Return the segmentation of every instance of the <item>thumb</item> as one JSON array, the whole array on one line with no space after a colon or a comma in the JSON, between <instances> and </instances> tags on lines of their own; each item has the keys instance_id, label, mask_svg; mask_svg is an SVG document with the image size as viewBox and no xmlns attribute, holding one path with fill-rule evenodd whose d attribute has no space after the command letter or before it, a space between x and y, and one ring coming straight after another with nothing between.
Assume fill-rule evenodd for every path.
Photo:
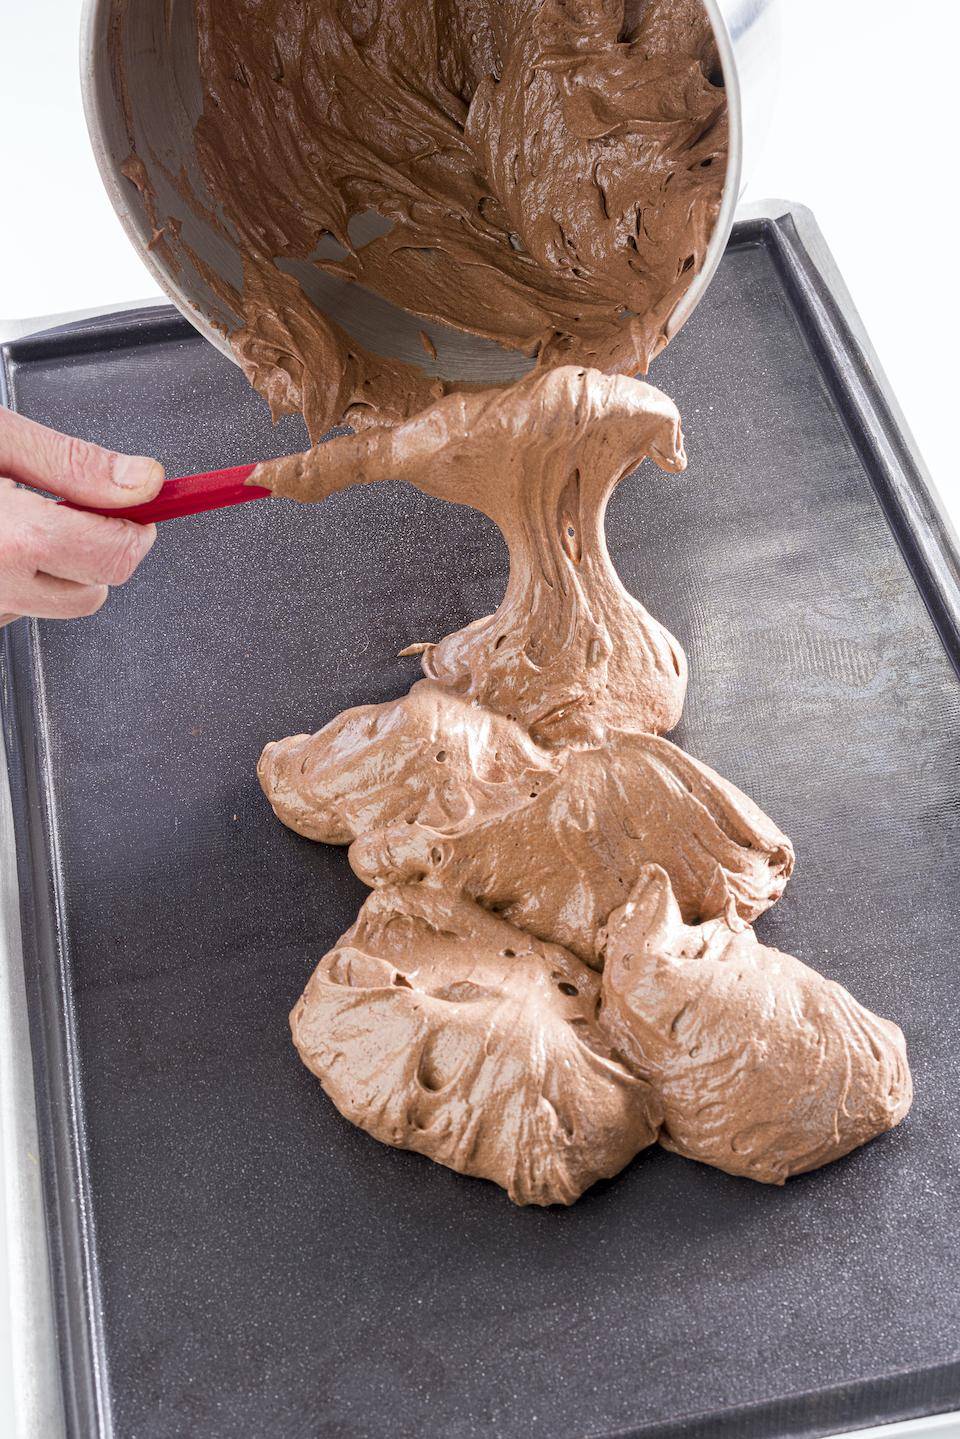
<instances>
[{"instance_id":1,"label":"thumb","mask_svg":"<svg viewBox=\"0 0 960 1439\"><path fill-rule=\"evenodd\" d=\"M110 508L141 504L154 497L163 482L163 469L157 461L146 457L120 454L75 437L64 435L4 408L0 408L0 476L11 478L81 504Z\"/></svg>"}]
</instances>

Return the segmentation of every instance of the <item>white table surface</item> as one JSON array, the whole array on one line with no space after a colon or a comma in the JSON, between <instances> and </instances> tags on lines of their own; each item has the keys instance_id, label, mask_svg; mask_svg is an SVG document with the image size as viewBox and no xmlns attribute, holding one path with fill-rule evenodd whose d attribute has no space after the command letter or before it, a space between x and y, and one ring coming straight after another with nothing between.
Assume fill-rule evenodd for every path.
<instances>
[{"instance_id":1,"label":"white table surface","mask_svg":"<svg viewBox=\"0 0 960 1439\"><path fill-rule=\"evenodd\" d=\"M744 198L785 197L806 203L820 224L953 522L960 531L960 479L954 455L956 340L960 327L960 288L953 226L960 212L956 198L956 63L960 48L960 3L947 0L782 0L783 61L776 113ZM156 287L126 239L106 198L90 151L81 110L77 69L79 0L0 0L0 131L4 138L2 219L0 223L0 335L13 333L14 322L77 310L106 309L157 295ZM11 1340L22 1328L18 1290L7 1276L3 1180L32 1186L35 1156L24 1153L20 1137L7 1133L0 1145L0 1435L53 1439L51 1415L15 1409L13 1375L19 1349ZM886 1439L901 1433L960 1439L960 1417L869 1431ZM4 828L0 793L0 844ZM0 963L4 949L0 915Z\"/></svg>"}]
</instances>

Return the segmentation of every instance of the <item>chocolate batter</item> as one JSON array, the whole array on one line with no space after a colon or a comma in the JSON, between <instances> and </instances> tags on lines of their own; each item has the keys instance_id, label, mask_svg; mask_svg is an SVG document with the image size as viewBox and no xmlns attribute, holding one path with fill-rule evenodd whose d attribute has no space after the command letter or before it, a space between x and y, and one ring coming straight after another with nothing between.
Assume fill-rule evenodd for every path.
<instances>
[{"instance_id":1,"label":"chocolate batter","mask_svg":"<svg viewBox=\"0 0 960 1439\"><path fill-rule=\"evenodd\" d=\"M186 257L238 318L229 339L248 376L277 414L302 410L313 440L343 419L366 431L257 469L251 482L309 501L353 484L403 478L431 495L483 510L509 545L510 580L498 611L437 642L419 639L424 677L400 700L350 711L322 729L265 747L259 777L279 817L302 835L348 846L352 868L372 889L354 926L320 963L290 1019L297 1048L342 1113L376 1137L502 1185L517 1203L570 1203L653 1141L736 1174L775 1183L834 1158L900 1121L912 1091L901 1032L793 958L761 946L749 925L780 896L794 863L790 840L739 790L662 737L679 720L688 676L682 648L620 585L604 545L603 514L612 489L648 455L668 473L685 467L678 411L665 396L636 379L666 342L668 319L703 263L723 192L727 147L725 96L710 26L698 0L264 0L195 0L203 106L195 142L208 197L198 198L185 175L167 177L199 216L214 206L242 255L242 276L232 285L195 256L177 223L162 216L143 160L132 153L123 171L144 196L156 248L173 267ZM534 372L509 390L450 394L441 345L424 329L419 365L373 354L306 294L319 275L360 285L427 322L466 330L527 357Z\"/></svg>"},{"instance_id":2,"label":"chocolate batter","mask_svg":"<svg viewBox=\"0 0 960 1439\"><path fill-rule=\"evenodd\" d=\"M772 1183L827 1163L900 1122L910 1106L912 1089L901 1030L860 1006L846 991L790 956L759 944L752 929L737 930L723 917L693 926L684 925L666 872L655 865L642 870L628 904L612 914L599 941L604 957L600 1026L634 1069L652 1078L664 1108L661 1144L734 1174Z\"/></svg>"},{"instance_id":3,"label":"chocolate batter","mask_svg":"<svg viewBox=\"0 0 960 1439\"><path fill-rule=\"evenodd\" d=\"M401 700L349 711L318 732L266 746L258 769L265 792L282 820L314 839L348 844L351 866L373 889L354 927L321 963L291 1017L295 1043L341 1111L377 1137L502 1184L518 1202L567 1203L652 1141L738 1174L774 1183L839 1156L901 1120L912 1089L901 1032L793 958L760 946L748 924L779 897L793 865L791 843L741 792L660 736L680 716L687 671L679 644L621 587L605 547L602 518L610 493L647 455L669 473L685 466L678 412L664 395L640 381L567 366L534 374L508 391L448 397L402 427L333 440L302 456L260 465L249 481L301 500L319 500L351 484L403 478L432 495L477 507L497 522L508 544L511 576L499 610L438 643L417 645L426 676Z\"/></svg>"},{"instance_id":4,"label":"chocolate batter","mask_svg":"<svg viewBox=\"0 0 960 1439\"><path fill-rule=\"evenodd\" d=\"M356 923L319 965L290 1018L296 1047L342 1113L382 1141L418 1151L461 1172L494 1180L518 1203L571 1203L599 1177L612 1176L658 1136L660 1101L649 1084L617 1059L597 1022L600 978L560 947L541 943L469 901L423 883L377 889L365 904Z\"/></svg>"},{"instance_id":5,"label":"chocolate batter","mask_svg":"<svg viewBox=\"0 0 960 1439\"><path fill-rule=\"evenodd\" d=\"M230 339L248 376L277 414L302 409L313 439L344 418L355 425L407 417L444 392L442 382L419 367L376 356L315 307L292 272L299 263L363 285L410 312L498 341L548 367L573 361L611 371L642 372L666 342L667 319L701 267L719 208L728 153L725 94L710 25L698 0L390 0L195 0L204 109L196 130L197 155L206 184L243 254L243 285L237 290L201 265L204 277L243 320ZM359 240L356 221L371 212L381 220L376 237ZM197 206L183 176L178 188ZM179 234L164 241L188 251Z\"/></svg>"}]
</instances>

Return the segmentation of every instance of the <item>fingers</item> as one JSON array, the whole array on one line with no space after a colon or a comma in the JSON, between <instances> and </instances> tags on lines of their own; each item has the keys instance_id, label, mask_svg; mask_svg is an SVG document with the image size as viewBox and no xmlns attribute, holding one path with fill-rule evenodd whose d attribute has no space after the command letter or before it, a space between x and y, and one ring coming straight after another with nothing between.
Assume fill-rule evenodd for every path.
<instances>
[{"instance_id":1,"label":"fingers","mask_svg":"<svg viewBox=\"0 0 960 1439\"><path fill-rule=\"evenodd\" d=\"M120 518L109 518L72 511L28 491L11 489L2 510L10 538L0 542L7 553L7 564L29 575L39 570L58 577L89 584L119 585L126 582L149 551L156 537L156 527L140 525Z\"/></svg>"},{"instance_id":2,"label":"fingers","mask_svg":"<svg viewBox=\"0 0 960 1439\"><path fill-rule=\"evenodd\" d=\"M45 618L71 618L91 614L101 607L111 585L124 584L150 549L156 536L156 526L141 526L125 520L77 513L0 479L0 625L21 614Z\"/></svg>"},{"instance_id":3,"label":"fingers","mask_svg":"<svg viewBox=\"0 0 960 1439\"><path fill-rule=\"evenodd\" d=\"M96 612L106 600L110 589L105 585L86 585L37 572L30 580L23 583L15 600L20 614L43 619L67 619L88 616Z\"/></svg>"},{"instance_id":4,"label":"fingers","mask_svg":"<svg viewBox=\"0 0 960 1439\"><path fill-rule=\"evenodd\" d=\"M145 457L121 455L77 438L61 434L0 406L0 474L83 504L106 507L118 507L143 503L155 496L163 481L163 470L157 461Z\"/></svg>"}]
</instances>

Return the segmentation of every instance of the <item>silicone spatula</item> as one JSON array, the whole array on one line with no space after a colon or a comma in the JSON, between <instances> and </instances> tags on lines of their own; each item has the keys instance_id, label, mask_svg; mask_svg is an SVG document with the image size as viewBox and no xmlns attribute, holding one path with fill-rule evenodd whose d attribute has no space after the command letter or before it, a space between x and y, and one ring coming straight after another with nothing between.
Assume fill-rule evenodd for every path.
<instances>
[{"instance_id":1,"label":"silicone spatula","mask_svg":"<svg viewBox=\"0 0 960 1439\"><path fill-rule=\"evenodd\" d=\"M249 464L217 471L185 476L165 481L155 498L141 505L111 508L90 506L64 501L72 509L112 517L124 518L143 524L152 523L205 512L263 498L272 492L261 486L248 486L244 483L256 466Z\"/></svg>"}]
</instances>

